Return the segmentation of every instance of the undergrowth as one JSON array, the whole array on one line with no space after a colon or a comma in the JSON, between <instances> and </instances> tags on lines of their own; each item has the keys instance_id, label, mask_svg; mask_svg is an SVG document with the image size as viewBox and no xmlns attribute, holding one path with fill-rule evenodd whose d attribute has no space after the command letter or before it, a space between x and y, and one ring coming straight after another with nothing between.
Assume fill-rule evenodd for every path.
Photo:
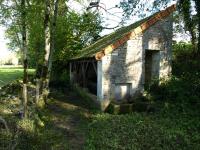
<instances>
[{"instance_id":1,"label":"undergrowth","mask_svg":"<svg viewBox=\"0 0 200 150\"><path fill-rule=\"evenodd\" d=\"M34 101L29 101L29 110L30 114L28 119L24 120L20 118L21 102L13 90L19 88L16 86L8 88L9 92L0 96L0 114L7 122L9 129L8 130L0 124L0 148L7 149L18 149L22 150L29 149L41 150L51 149L62 150L70 149L69 139L72 138L72 133L66 133L68 126L67 122L63 121L75 116L75 120L71 119L72 127L75 123L81 125L76 127L74 132L79 132L84 135L84 147L81 149L92 150L114 150L118 149L123 150L158 150L162 149L166 150L173 149L177 150L200 149L200 108L200 62L198 57L192 50L191 45L181 43L183 44L174 45L173 70L171 78L167 81L156 82L152 83L146 90L146 100L151 101L155 108L155 111L151 112L145 112L141 113L135 112L131 114L115 115L95 112L87 119L81 117L82 111L69 103L77 102L77 105L81 107L82 103L85 108L91 108L87 100L80 102L75 94L72 99L62 103L58 106L53 104L53 108L57 108L54 113L48 109L39 110L34 108ZM76 145L81 140L77 137L70 142ZM59 94L57 97L61 97L64 99L70 98ZM86 97L83 91L81 91L82 96Z\"/></svg>"},{"instance_id":2,"label":"undergrowth","mask_svg":"<svg viewBox=\"0 0 200 150\"><path fill-rule=\"evenodd\" d=\"M146 100L153 102L155 108L155 112L147 113L135 113L124 115L101 114L95 115L92 122L89 127L87 142L85 148L90 150L101 149L141 150L154 149L158 150L162 149L166 150L173 149L186 149L184 150L193 149L200 149L200 116L199 118L200 110L199 111L200 103L200 62L198 56L194 53L190 44L181 43L174 45L173 70L171 78L165 81L160 81L160 84L156 81L151 84L146 90Z\"/></svg>"}]
</instances>

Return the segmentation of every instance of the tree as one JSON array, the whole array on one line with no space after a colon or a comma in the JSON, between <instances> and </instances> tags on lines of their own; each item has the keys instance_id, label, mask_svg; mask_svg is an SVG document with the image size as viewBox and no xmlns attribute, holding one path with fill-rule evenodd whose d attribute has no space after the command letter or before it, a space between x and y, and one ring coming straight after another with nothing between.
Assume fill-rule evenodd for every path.
<instances>
[{"instance_id":1,"label":"tree","mask_svg":"<svg viewBox=\"0 0 200 150\"><path fill-rule=\"evenodd\" d=\"M200 55L200 4L199 0L193 0L195 1L195 5L197 14L196 14L198 29L198 50Z\"/></svg>"},{"instance_id":2,"label":"tree","mask_svg":"<svg viewBox=\"0 0 200 150\"><path fill-rule=\"evenodd\" d=\"M185 30L188 31L189 31L191 37L191 41L195 48L197 44L198 45L197 48L199 54L200 52L200 28L200 5L199 0L177 0L177 4L180 16L182 16L182 17L184 21ZM154 0L151 6L147 0L142 0L144 1L138 0L121 0L120 5L121 9L122 8L126 15L124 16L128 18L129 16L134 14L137 13L141 15L139 16L143 16L148 12L154 12L162 8L164 8L172 2L174 0ZM194 3L197 14L194 16L192 13L192 7L191 3ZM196 34L196 29L198 29L198 34ZM197 37L198 35L198 39Z\"/></svg>"},{"instance_id":3,"label":"tree","mask_svg":"<svg viewBox=\"0 0 200 150\"><path fill-rule=\"evenodd\" d=\"M27 89L28 73L28 68L27 51L28 51L27 48L27 40L26 31L27 33L26 28L26 9L25 0L21 0L21 13L22 29L22 43L23 59L24 72L23 77L23 99L24 113L24 117L27 118L27 100L28 102Z\"/></svg>"},{"instance_id":4,"label":"tree","mask_svg":"<svg viewBox=\"0 0 200 150\"><path fill-rule=\"evenodd\" d=\"M10 45L14 47L19 46L23 56L23 69L24 67L23 83L22 95L23 101L23 112L25 119L27 116L27 104L28 98L27 91L28 71L27 47L27 22L26 4L26 0L19 0L21 1L14 0L6 1L2 0L0 4L0 10L2 15L1 18L1 24L2 24L8 27L7 34L8 37L10 37L12 42L14 42L14 43Z\"/></svg>"},{"instance_id":5,"label":"tree","mask_svg":"<svg viewBox=\"0 0 200 150\"><path fill-rule=\"evenodd\" d=\"M48 77L48 69L49 71L48 67L49 59L51 51L50 36L51 35L50 28L50 0L45 0L45 10L44 25L44 29L45 45L45 53L43 61L43 65L42 69L41 78L40 76L42 83L41 87L42 91L42 98L44 98L45 103L46 101L46 99L48 95L49 90L48 87L49 78Z\"/></svg>"},{"instance_id":6,"label":"tree","mask_svg":"<svg viewBox=\"0 0 200 150\"><path fill-rule=\"evenodd\" d=\"M26 18L25 19L26 31L26 40L26 49L29 50L26 57L29 61L29 66L36 68L36 75L37 85L41 83L38 81L43 79L44 85L39 85L36 91L37 91L36 101L40 100L39 99L39 95L43 95L41 93L47 92L48 96L48 85L51 78L52 71L57 72L56 68L51 66L56 66L55 62L62 62L62 64L66 63L71 57L84 47L90 44L99 38L99 34L102 30L101 25L101 20L98 13L92 13L86 11L82 13L78 13L72 10L65 4L65 0L50 0L46 1L36 0L25 0L26 11L25 12L26 17L21 18L21 9L16 6L20 6L21 0L9 0L9 2L5 0L6 1L1 1L0 10L2 13L1 21L7 28L6 34L8 39L10 40L9 46L14 50L18 49L23 50L22 25L22 19ZM47 91L43 90L44 86Z\"/></svg>"},{"instance_id":7,"label":"tree","mask_svg":"<svg viewBox=\"0 0 200 150\"><path fill-rule=\"evenodd\" d=\"M52 68L53 55L55 51L55 40L56 30L57 20L58 8L59 0L55 0L54 3L54 7L53 18L52 23L51 38L50 49L50 53L48 67L48 73L49 81L50 79Z\"/></svg>"}]
</instances>

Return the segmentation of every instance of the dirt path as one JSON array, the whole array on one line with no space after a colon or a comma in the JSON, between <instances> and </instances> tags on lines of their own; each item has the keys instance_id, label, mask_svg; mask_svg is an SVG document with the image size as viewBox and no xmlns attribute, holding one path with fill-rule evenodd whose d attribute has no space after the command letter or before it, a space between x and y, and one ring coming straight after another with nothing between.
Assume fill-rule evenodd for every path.
<instances>
[{"instance_id":1,"label":"dirt path","mask_svg":"<svg viewBox=\"0 0 200 150\"><path fill-rule=\"evenodd\" d=\"M57 130L62 132L66 138L66 139L69 144L69 149L76 150L82 150L85 142L89 120L91 116L91 114L87 109L83 108L80 106L75 105L78 101L82 101L81 100L78 96L71 94L73 93L68 93L67 96L59 94L59 99L57 95L56 98L51 99L51 101L48 106L48 108L50 111L52 118L52 122L56 129Z\"/></svg>"}]
</instances>

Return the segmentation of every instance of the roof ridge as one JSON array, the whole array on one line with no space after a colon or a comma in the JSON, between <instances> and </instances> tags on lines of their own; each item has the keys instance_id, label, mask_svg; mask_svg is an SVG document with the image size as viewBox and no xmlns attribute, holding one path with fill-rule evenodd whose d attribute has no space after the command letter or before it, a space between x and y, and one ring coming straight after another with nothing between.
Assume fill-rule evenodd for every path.
<instances>
[{"instance_id":1,"label":"roof ridge","mask_svg":"<svg viewBox=\"0 0 200 150\"><path fill-rule=\"evenodd\" d=\"M104 38L100 39L94 43L80 51L78 52L82 55L75 56L74 60L75 59L86 57L94 57L95 55L96 60L101 60L103 56L112 52L112 51L120 46L130 39L131 39L142 33L148 29L150 27L160 20L165 18L171 14L172 12L176 10L176 6L175 4L171 6L150 16L136 22L126 27L121 28L112 33L105 36ZM111 40L108 38L111 37ZM119 36L116 34L120 34ZM114 41L113 39L114 37Z\"/></svg>"}]
</instances>

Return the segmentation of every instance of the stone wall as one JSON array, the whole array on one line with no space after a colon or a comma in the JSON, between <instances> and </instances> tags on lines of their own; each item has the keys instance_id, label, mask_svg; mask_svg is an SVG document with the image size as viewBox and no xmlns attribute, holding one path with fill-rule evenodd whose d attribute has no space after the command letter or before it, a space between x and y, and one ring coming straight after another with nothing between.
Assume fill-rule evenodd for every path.
<instances>
[{"instance_id":1,"label":"stone wall","mask_svg":"<svg viewBox=\"0 0 200 150\"><path fill-rule=\"evenodd\" d=\"M145 54L147 50L156 52L156 55L153 56L152 61L154 65L152 66L156 66L156 62L158 63L157 67L152 68L152 72L155 74L158 73L159 78L168 76L171 71L171 55L172 33L172 21L170 16L166 19L158 22L147 30L143 34L138 36L133 39L128 40L126 43L116 49L110 54L103 57L101 61L98 62L98 90L97 95L99 100L105 100L109 101L113 99L119 99L117 98L125 99L136 96L139 92L143 91L145 78Z\"/></svg>"},{"instance_id":2,"label":"stone wall","mask_svg":"<svg viewBox=\"0 0 200 150\"><path fill-rule=\"evenodd\" d=\"M158 22L153 26L144 32L143 37L143 50L145 51L150 50L156 51L158 51L158 53L154 55L153 59L154 63L155 61L160 62L159 64L159 68L157 70L159 69L159 74L158 78L165 78L169 76L171 72L172 53L172 44L173 28L172 15L165 19ZM145 53L144 51L144 56L142 57L145 57Z\"/></svg>"},{"instance_id":3,"label":"stone wall","mask_svg":"<svg viewBox=\"0 0 200 150\"><path fill-rule=\"evenodd\" d=\"M121 96L125 99L131 97L143 88L142 83L142 64L143 66L142 57L143 53L142 48L142 36L139 36L134 39L129 40L128 42L121 46L117 48L114 52L103 57L101 61L99 61L98 66L98 92L98 96L99 100L108 100L116 99ZM124 94L128 91L129 95Z\"/></svg>"}]
</instances>

